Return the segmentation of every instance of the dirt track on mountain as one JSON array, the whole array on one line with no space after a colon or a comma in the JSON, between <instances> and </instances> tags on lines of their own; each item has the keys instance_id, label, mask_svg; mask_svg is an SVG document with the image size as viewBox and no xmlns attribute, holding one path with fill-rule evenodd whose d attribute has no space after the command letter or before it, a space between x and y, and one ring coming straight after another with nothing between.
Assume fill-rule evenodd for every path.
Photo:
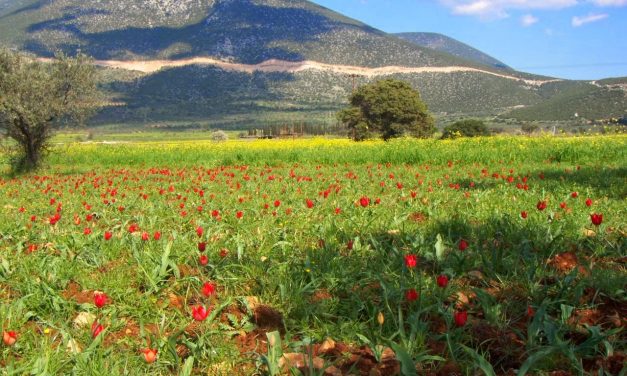
<instances>
[{"instance_id":1,"label":"dirt track on mountain","mask_svg":"<svg viewBox=\"0 0 627 376\"><path fill-rule=\"evenodd\" d=\"M414 67L390 66L373 68L343 65L336 65L310 61L292 62L273 59L257 64L246 64L234 63L206 57L196 57L191 59L172 60L128 61L106 60L95 60L96 65L138 71L146 73L153 73L163 68L169 68L193 65L213 65L225 70L250 73L257 72L279 72L294 73L309 70L315 70L350 75L354 74L359 76L372 77L396 74L427 73L438 73L443 74L463 72L476 72L521 82L527 85L537 86L560 80L531 80L505 74L474 68L458 66L434 67Z\"/></svg>"}]
</instances>

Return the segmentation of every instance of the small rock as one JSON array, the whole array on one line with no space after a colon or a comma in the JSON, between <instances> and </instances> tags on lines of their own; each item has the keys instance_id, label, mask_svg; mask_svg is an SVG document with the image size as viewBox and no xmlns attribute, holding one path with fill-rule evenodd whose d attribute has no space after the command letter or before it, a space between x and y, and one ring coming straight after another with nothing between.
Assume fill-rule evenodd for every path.
<instances>
[{"instance_id":1,"label":"small rock","mask_svg":"<svg viewBox=\"0 0 627 376\"><path fill-rule=\"evenodd\" d=\"M333 339L329 338L327 338L322 344L319 349L319 352L324 353L328 352L335 349L336 345L335 341Z\"/></svg>"},{"instance_id":2,"label":"small rock","mask_svg":"<svg viewBox=\"0 0 627 376\"><path fill-rule=\"evenodd\" d=\"M287 371L292 368L308 368L310 359L309 357L299 353L284 353L279 362L279 366ZM318 357L313 357L315 358L311 359L313 367L317 369L322 369L324 366L324 360Z\"/></svg>"},{"instance_id":3,"label":"small rock","mask_svg":"<svg viewBox=\"0 0 627 376\"><path fill-rule=\"evenodd\" d=\"M88 312L80 312L73 321L74 326L77 328L83 328L88 327L92 325L96 318L95 315L92 314Z\"/></svg>"},{"instance_id":4,"label":"small rock","mask_svg":"<svg viewBox=\"0 0 627 376\"><path fill-rule=\"evenodd\" d=\"M72 339L70 339L67 344L66 349L68 353L73 354L78 354L82 352L82 350L80 346L76 340Z\"/></svg>"}]
</instances>

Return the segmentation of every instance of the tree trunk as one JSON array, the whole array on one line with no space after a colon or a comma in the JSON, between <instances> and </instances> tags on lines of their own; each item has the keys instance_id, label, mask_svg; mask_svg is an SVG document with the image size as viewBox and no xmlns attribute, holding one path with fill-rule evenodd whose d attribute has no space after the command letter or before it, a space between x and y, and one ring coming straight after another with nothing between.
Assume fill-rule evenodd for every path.
<instances>
[{"instance_id":1,"label":"tree trunk","mask_svg":"<svg viewBox=\"0 0 627 376\"><path fill-rule=\"evenodd\" d=\"M40 162L41 154L40 146L32 139L28 139L24 145L24 149L25 153L23 161L23 166L25 170L32 170L38 167Z\"/></svg>"}]
</instances>

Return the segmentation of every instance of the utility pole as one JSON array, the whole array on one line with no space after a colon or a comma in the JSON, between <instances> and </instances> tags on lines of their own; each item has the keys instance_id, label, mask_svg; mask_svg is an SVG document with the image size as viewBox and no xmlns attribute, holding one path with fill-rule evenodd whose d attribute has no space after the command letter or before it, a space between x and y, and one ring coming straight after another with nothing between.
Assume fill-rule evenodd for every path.
<instances>
[{"instance_id":1,"label":"utility pole","mask_svg":"<svg viewBox=\"0 0 627 376\"><path fill-rule=\"evenodd\" d=\"M361 76L357 74L351 74L348 76L352 78L352 92L355 92L356 88L356 78Z\"/></svg>"}]
</instances>

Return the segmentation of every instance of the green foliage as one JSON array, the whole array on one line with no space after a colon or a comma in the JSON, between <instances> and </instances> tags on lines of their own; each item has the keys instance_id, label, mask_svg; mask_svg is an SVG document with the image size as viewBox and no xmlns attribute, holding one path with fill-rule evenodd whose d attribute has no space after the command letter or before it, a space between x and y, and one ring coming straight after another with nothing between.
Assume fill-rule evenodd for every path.
<instances>
[{"instance_id":1,"label":"green foliage","mask_svg":"<svg viewBox=\"0 0 627 376\"><path fill-rule=\"evenodd\" d=\"M540 126L535 123L525 123L521 125L521 131L527 134L531 134L539 130Z\"/></svg>"},{"instance_id":2,"label":"green foliage","mask_svg":"<svg viewBox=\"0 0 627 376\"><path fill-rule=\"evenodd\" d=\"M490 136L490 131L484 122L480 120L474 119L468 119L466 120L461 120L449 125L444 128L442 137L443 139L464 137Z\"/></svg>"},{"instance_id":3,"label":"green foliage","mask_svg":"<svg viewBox=\"0 0 627 376\"><path fill-rule=\"evenodd\" d=\"M28 170L38 167L41 158L53 133L54 128L63 125L80 124L93 113L97 99L95 69L86 56L82 55L72 58L62 54L58 55L54 63L35 62L19 54L0 49L0 129L4 130L7 136L15 140L21 149L14 167L18 170Z\"/></svg>"},{"instance_id":4,"label":"green foliage","mask_svg":"<svg viewBox=\"0 0 627 376\"><path fill-rule=\"evenodd\" d=\"M328 366L346 370L354 356L338 357L335 352L316 351L316 367L312 366L313 351L330 336L336 350L363 355L371 367L393 366L404 374L448 373L451 365L460 367L458 373L512 373L542 375L558 370L592 372L607 364L624 348L625 332L613 324L616 310L624 300L623 256L625 135L592 138L511 137L475 138L442 141L406 139L355 143L348 140L329 140L137 143L111 145L79 144L61 146L41 175L4 179L0 185L0 318L3 330L18 332L14 346L0 345L0 355L7 374L253 375L286 373L284 354L303 360L308 374L322 374ZM562 273L551 260L571 249L585 273ZM91 313L106 330L94 340L89 326L75 323L83 315ZM461 295L469 297L468 320L462 327L452 323L453 310L462 309ZM209 319L198 323L191 316L191 305L211 307ZM94 291L104 292L111 299L100 309L91 300ZM53 198L63 206L59 223L51 224L48 217L54 212ZM156 362L145 363L141 349L159 349ZM590 212L604 213L604 222L597 228L590 223ZM603 316L585 316L596 322L583 326L578 316L596 310ZM415 253L420 263L409 269L403 258ZM216 284L215 294L207 296L202 291L205 281ZM408 301L405 292L414 287L419 293L418 301ZM543 212L536 209L537 200L547 200L549 205ZM448 286L438 287L437 276L449 277ZM362 196L372 198L367 208L357 204ZM459 238L467 239L469 248L459 251ZM201 253L197 243L206 241L210 247ZM493 177L493 173L512 176L515 181ZM208 256L207 266L199 262L200 255ZM516 187L527 179L528 191ZM584 203L589 196L594 202L591 208ZM266 319L281 315L280 323ZM561 154L559 164L550 156ZM140 227L131 234L130 223Z\"/></svg>"},{"instance_id":5,"label":"green foliage","mask_svg":"<svg viewBox=\"0 0 627 376\"><path fill-rule=\"evenodd\" d=\"M378 134L386 141L390 139L408 135L421 138L429 137L435 132L434 119L428 112L426 104L420 99L420 94L408 84L402 81L391 79L386 79L361 87L353 93L350 99L351 106L339 112L338 117L348 128L353 139L359 141L366 139L372 134Z\"/></svg>"}]
</instances>

